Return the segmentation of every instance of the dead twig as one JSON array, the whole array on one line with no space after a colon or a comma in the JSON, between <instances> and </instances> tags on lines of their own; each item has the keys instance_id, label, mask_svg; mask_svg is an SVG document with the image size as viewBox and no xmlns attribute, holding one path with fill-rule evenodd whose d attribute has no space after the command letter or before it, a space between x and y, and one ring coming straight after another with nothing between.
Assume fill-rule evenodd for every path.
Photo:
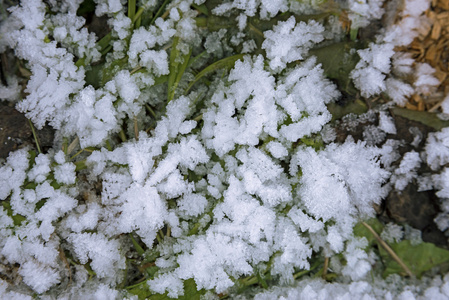
<instances>
[{"instance_id":1,"label":"dead twig","mask_svg":"<svg viewBox=\"0 0 449 300\"><path fill-rule=\"evenodd\" d=\"M322 278L325 279L326 275L327 275L329 262L329 257L325 257L323 269Z\"/></svg>"},{"instance_id":2,"label":"dead twig","mask_svg":"<svg viewBox=\"0 0 449 300\"><path fill-rule=\"evenodd\" d=\"M380 236L375 232L373 228L365 222L362 221L361 223L373 234L376 239L380 244L388 253L403 269L409 277L414 277L413 273L411 271L404 263L384 240L382 240Z\"/></svg>"}]
</instances>

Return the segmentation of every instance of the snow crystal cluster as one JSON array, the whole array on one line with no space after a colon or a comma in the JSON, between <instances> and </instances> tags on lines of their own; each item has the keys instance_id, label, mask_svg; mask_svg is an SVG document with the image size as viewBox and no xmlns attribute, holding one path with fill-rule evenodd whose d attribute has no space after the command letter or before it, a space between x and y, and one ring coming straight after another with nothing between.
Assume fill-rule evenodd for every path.
<instances>
[{"instance_id":1,"label":"snow crystal cluster","mask_svg":"<svg viewBox=\"0 0 449 300\"><path fill-rule=\"evenodd\" d=\"M449 161L449 132L448 128L443 128L441 131L429 134L426 145L425 152L425 160L429 167L436 173L431 176L430 185L422 187L422 190L428 190L432 188L432 184L437 191L436 195L440 198L441 202L440 205L441 211L435 220L440 230L444 231L449 228L449 169L447 165Z\"/></svg>"},{"instance_id":2,"label":"snow crystal cluster","mask_svg":"<svg viewBox=\"0 0 449 300\"><path fill-rule=\"evenodd\" d=\"M131 295L120 289L136 245L146 249L144 256L156 255L152 262L157 272L144 282L152 292L177 297L184 294L184 281L193 279L197 288L222 293L230 292L238 279L263 273L272 276L281 285L294 284L296 272L311 270L311 259L340 255L347 264L338 268L344 281L330 285L319 280L304 280L289 288L276 287L257 295L255 299L273 299L280 296L293 299L340 296L378 295L389 287L379 279L373 288L366 281L374 259L371 253L366 253L367 239L354 236L353 228L360 220L375 216L373 204L379 204L391 185L401 191L415 176L422 159L416 151L407 153L397 169L385 169L392 157L384 154L395 147L387 144L382 148L348 137L343 144L332 143L323 136L332 117L326 106L340 97L337 86L329 80L317 58L309 55L309 50L330 41L327 25L319 20L297 21L294 16L277 22L264 33L260 45L243 33L255 16L267 20L290 10L298 13L301 9L295 1L223 1L208 13L218 16L235 16L239 31L234 44L241 42L247 54L235 62L225 76L215 76L206 84L200 81L189 93L179 92L156 115L151 129L138 131L140 124L150 123L144 115L146 107L161 105L168 96L160 83L164 79L185 89L193 76L188 59L193 53L199 57L197 63L206 67L200 55L225 55L219 39L225 38L227 30L220 30L209 40L197 24L198 8L205 0L173 0L165 9L169 12L140 28L126 14L126 7L119 0L95 0L95 15L108 17L112 50L104 55L95 35L83 27L85 20L75 14L82 1L53 1L27 0L12 8L0 31L0 50L13 49L17 58L24 60L32 74L24 91L26 96L15 105L40 129L47 124L57 130L54 149L37 154L30 147L15 151L0 165L0 272L13 265L29 290L16 289L11 281L0 279L0 297L12 299L34 294L65 297L123 298ZM424 1L407 1L401 21L390 28L366 49L358 49L360 59L350 76L365 98L385 91L397 104L404 104L405 98L415 92L426 93L436 84L429 65L412 66L413 61L405 54L395 53L394 46L407 44L414 37L419 17L429 4ZM348 1L346 8L355 29L383 16L382 1ZM432 134L428 142L425 161L435 170L449 162L449 130ZM439 198L449 199L447 168L434 177ZM12 100L20 98L16 80L7 87L0 86L1 98ZM380 113L380 131L395 135L396 129L388 114ZM95 84L87 84L92 63L102 64L105 70ZM61 137L79 142L79 153L71 156ZM434 285L442 288L425 295L447 295L447 277ZM121 143L113 142L113 137L119 133L126 135L125 127L134 135ZM140 1L141 8L149 12L157 7L157 1ZM438 224L449 224L449 205L445 205ZM303 12L319 12L320 6L312 3L301 8ZM393 227L383 234L390 240L401 238ZM414 85L406 84L401 77L416 72ZM177 78L178 65L187 65L184 78ZM258 47L264 51L265 55L250 54ZM202 54L194 52L206 40ZM408 289L398 296L405 297L412 293ZM344 280L354 280L349 286Z\"/></svg>"},{"instance_id":3,"label":"snow crystal cluster","mask_svg":"<svg viewBox=\"0 0 449 300\"><path fill-rule=\"evenodd\" d=\"M429 94L434 86L438 86L439 80L432 75L435 71L430 65L419 63L413 66L414 60L410 58L410 54L393 51L394 47L399 46L405 46L411 43L414 38L418 36L418 31L420 20L424 18L423 13L429 6L429 1L405 1L403 11L401 12L400 21L388 26L383 34L378 35L376 43L371 43L367 49L359 50L356 52L360 55L360 60L350 75L355 85L361 92L362 96L367 97L375 95L384 92L397 104L401 106L405 105L408 96L416 93L421 94ZM367 14L376 19L380 18L383 14L378 12L382 10L380 1L371 1L362 4L357 1L353 5L355 11L360 10L356 16ZM413 81L410 85L406 79L407 75L413 77ZM392 11L394 11L394 1L389 6ZM361 27L366 26L367 22L361 25Z\"/></svg>"},{"instance_id":4,"label":"snow crystal cluster","mask_svg":"<svg viewBox=\"0 0 449 300\"><path fill-rule=\"evenodd\" d=\"M378 278L373 278L368 281L358 280L349 284L333 283L328 283L323 280L313 280L309 279L298 282L297 286L288 288L282 287L276 287L268 291L257 294L254 299L260 300L281 299L330 299L334 298L339 299L397 299L401 300L418 299L447 299L449 296L449 275L442 278L436 278L428 283L429 288L425 288L421 291L421 287L415 282L403 283L397 276L391 276L388 281ZM418 293L421 295L415 297Z\"/></svg>"}]
</instances>

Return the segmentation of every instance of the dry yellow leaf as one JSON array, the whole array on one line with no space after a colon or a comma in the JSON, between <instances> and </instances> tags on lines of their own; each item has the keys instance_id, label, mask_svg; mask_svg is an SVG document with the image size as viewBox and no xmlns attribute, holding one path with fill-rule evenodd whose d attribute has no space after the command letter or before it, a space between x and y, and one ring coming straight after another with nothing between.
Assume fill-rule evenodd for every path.
<instances>
[{"instance_id":1,"label":"dry yellow leaf","mask_svg":"<svg viewBox=\"0 0 449 300\"><path fill-rule=\"evenodd\" d=\"M437 3L436 7L437 7L444 10L449 10L449 0L439 0Z\"/></svg>"},{"instance_id":2,"label":"dry yellow leaf","mask_svg":"<svg viewBox=\"0 0 449 300\"><path fill-rule=\"evenodd\" d=\"M435 62L436 55L437 53L436 46L438 45L434 44L433 44L429 46L426 52L425 59L429 60L431 62Z\"/></svg>"},{"instance_id":3,"label":"dry yellow leaf","mask_svg":"<svg viewBox=\"0 0 449 300\"><path fill-rule=\"evenodd\" d=\"M418 107L410 103L406 103L406 108L412 110L418 110Z\"/></svg>"},{"instance_id":4,"label":"dry yellow leaf","mask_svg":"<svg viewBox=\"0 0 449 300\"><path fill-rule=\"evenodd\" d=\"M436 20L433 25L432 31L431 34L431 39L436 40L438 40L440 37L441 33L441 29L442 29L441 25L438 20Z\"/></svg>"}]
</instances>

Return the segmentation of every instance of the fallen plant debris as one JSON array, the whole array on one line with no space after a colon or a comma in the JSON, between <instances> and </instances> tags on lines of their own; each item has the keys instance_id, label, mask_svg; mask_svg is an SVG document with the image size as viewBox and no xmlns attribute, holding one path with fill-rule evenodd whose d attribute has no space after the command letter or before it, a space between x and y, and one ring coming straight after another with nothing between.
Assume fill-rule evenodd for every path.
<instances>
[{"instance_id":1,"label":"fallen plant debris","mask_svg":"<svg viewBox=\"0 0 449 300\"><path fill-rule=\"evenodd\" d=\"M434 0L426 11L425 16L419 30L419 34L408 47L404 47L400 50L412 54L412 58L417 62L429 63L435 70L434 76L438 79L439 83L431 94L426 95L414 94L406 106L409 109L414 110L435 112L440 110L441 105L446 97L449 93L449 71L447 62L448 60L449 33L448 29L449 23L449 5L448 1L442 0Z\"/></svg>"}]
</instances>

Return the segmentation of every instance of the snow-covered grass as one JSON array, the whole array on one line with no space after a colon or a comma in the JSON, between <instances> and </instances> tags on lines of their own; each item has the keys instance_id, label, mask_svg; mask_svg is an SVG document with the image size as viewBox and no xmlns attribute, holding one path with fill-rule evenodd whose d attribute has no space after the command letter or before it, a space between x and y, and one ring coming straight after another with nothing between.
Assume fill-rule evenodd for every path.
<instances>
[{"instance_id":1,"label":"snow-covered grass","mask_svg":"<svg viewBox=\"0 0 449 300\"><path fill-rule=\"evenodd\" d=\"M56 130L53 148L44 153L27 147L11 153L0 167L0 294L1 298L84 299L143 298L160 296L214 299L237 296L260 299L395 298L401 299L449 297L449 278L428 273L422 280L401 278L405 269L393 264L411 262L400 248L410 242L417 251L438 251L440 260L412 269L416 276L449 260L446 251L422 242L413 229L393 224L360 223L376 216L374 208L392 189L401 190L418 177L417 170L425 162L436 173L427 176L425 189L436 189L442 205L436 222L442 231L449 227L448 185L449 135L447 128L430 135L424 152L409 151L400 159L397 141L384 141L387 134L396 134L395 124L385 110L370 113L379 115L379 126L365 133L366 141L356 142L349 136L344 143L335 143L335 133L328 123L333 119L327 106L349 91L348 86L335 85L324 55L311 55L313 50L342 45L344 60L355 67L340 76L351 79L360 96L369 97L381 94L400 106L414 93L430 93L437 82L429 65L415 63L406 53L397 53L393 48L411 43L429 2L422 0L407 0L400 6L388 3L387 7L398 14L386 14L382 29L369 40L356 41L358 32L385 16L384 2L378 0L333 2L285 0L268 1L136 0L53 1L27 0L10 9L0 28L0 51L12 50L31 73L22 92L16 75L9 73L0 89L0 97L13 102L39 130L47 123ZM82 10L108 17L109 32L100 40L84 26L86 20L76 13ZM375 229L392 248L374 248L375 238L360 228ZM340 19L351 23L347 33ZM389 258L396 251L400 258Z\"/></svg>"}]
</instances>

